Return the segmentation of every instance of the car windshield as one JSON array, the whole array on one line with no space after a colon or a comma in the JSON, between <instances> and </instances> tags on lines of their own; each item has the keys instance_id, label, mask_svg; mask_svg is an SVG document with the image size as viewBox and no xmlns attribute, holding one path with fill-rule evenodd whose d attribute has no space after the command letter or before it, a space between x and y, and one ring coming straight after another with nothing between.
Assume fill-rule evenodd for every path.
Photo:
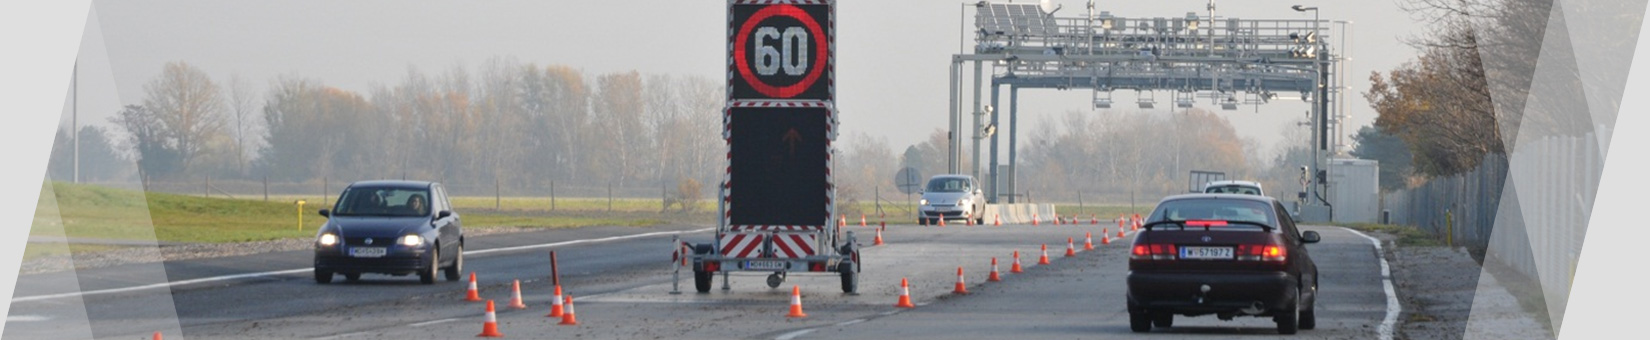
<instances>
[{"instance_id":1,"label":"car windshield","mask_svg":"<svg viewBox=\"0 0 1650 340\"><path fill-rule=\"evenodd\" d=\"M1241 185L1223 185L1221 186L1213 186L1206 188L1206 193L1223 193L1238 194L1257 195L1261 195L1260 190L1256 187Z\"/></svg>"},{"instance_id":2,"label":"car windshield","mask_svg":"<svg viewBox=\"0 0 1650 340\"><path fill-rule=\"evenodd\" d=\"M1159 205L1150 218L1151 222L1164 221L1207 220L1256 222L1274 226L1278 225L1275 217L1270 212L1270 205L1263 202L1238 199L1183 199L1165 202Z\"/></svg>"},{"instance_id":3,"label":"car windshield","mask_svg":"<svg viewBox=\"0 0 1650 340\"><path fill-rule=\"evenodd\" d=\"M968 180L963 178L934 178L928 183L927 192L966 192L970 189L968 184Z\"/></svg>"},{"instance_id":4,"label":"car windshield","mask_svg":"<svg viewBox=\"0 0 1650 340\"><path fill-rule=\"evenodd\" d=\"M336 216L394 216L407 217L430 216L429 193L428 189L414 188L382 187L351 187L344 192L338 201L332 214Z\"/></svg>"}]
</instances>

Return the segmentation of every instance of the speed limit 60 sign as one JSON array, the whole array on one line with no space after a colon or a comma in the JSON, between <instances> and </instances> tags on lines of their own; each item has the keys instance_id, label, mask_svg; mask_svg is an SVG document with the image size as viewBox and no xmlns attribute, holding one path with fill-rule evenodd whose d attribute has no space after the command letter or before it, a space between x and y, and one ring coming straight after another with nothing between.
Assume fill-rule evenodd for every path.
<instances>
[{"instance_id":1,"label":"speed limit 60 sign","mask_svg":"<svg viewBox=\"0 0 1650 340\"><path fill-rule=\"evenodd\" d=\"M819 100L830 101L834 99L833 86L834 1L820 0L737 0L729 2L729 100Z\"/></svg>"}]
</instances>

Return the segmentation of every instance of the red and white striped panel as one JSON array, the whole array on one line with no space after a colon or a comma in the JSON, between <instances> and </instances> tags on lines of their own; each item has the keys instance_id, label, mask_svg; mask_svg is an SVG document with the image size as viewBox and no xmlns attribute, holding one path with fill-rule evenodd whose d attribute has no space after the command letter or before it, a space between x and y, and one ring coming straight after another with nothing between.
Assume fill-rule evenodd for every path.
<instances>
[{"instance_id":1,"label":"red and white striped panel","mask_svg":"<svg viewBox=\"0 0 1650 340\"><path fill-rule=\"evenodd\" d=\"M815 248L817 236L813 234L776 234L773 239L775 257L782 258L800 258L815 255L817 252Z\"/></svg>"},{"instance_id":2,"label":"red and white striped panel","mask_svg":"<svg viewBox=\"0 0 1650 340\"><path fill-rule=\"evenodd\" d=\"M724 257L746 258L761 254L763 240L768 234L742 234L736 233L722 235L721 246L720 252Z\"/></svg>"},{"instance_id":3,"label":"red and white striped panel","mask_svg":"<svg viewBox=\"0 0 1650 340\"><path fill-rule=\"evenodd\" d=\"M811 226L793 225L730 225L730 231L737 232L772 231L816 231L821 230L826 226L816 225Z\"/></svg>"},{"instance_id":4,"label":"red and white striped panel","mask_svg":"<svg viewBox=\"0 0 1650 340\"><path fill-rule=\"evenodd\" d=\"M744 107L767 108L834 108L833 104L825 101L807 100L738 100L729 102L728 107Z\"/></svg>"}]
</instances>

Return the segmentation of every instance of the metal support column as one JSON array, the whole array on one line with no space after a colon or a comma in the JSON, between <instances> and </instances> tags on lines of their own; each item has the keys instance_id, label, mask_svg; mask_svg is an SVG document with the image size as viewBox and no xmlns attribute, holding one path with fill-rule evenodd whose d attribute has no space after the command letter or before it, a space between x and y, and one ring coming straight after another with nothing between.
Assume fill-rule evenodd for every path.
<instances>
[{"instance_id":1,"label":"metal support column","mask_svg":"<svg viewBox=\"0 0 1650 340\"><path fill-rule=\"evenodd\" d=\"M1006 181L1010 185L1006 186L1014 191L1018 189L1016 182L1017 173L1017 130L1018 126L1017 121L1018 95L1019 87L1011 85L1010 88L1009 120L1010 118L1009 129L1009 175ZM1012 204L1016 202L1016 192L1008 192L1009 198L1008 202Z\"/></svg>"},{"instance_id":2,"label":"metal support column","mask_svg":"<svg viewBox=\"0 0 1650 340\"><path fill-rule=\"evenodd\" d=\"M949 124L947 127L947 142L948 146L947 165L947 173L958 173L958 140L957 129L959 124L960 110L960 81L961 65L962 61L958 58L954 57L951 64L950 71L950 99Z\"/></svg>"},{"instance_id":3,"label":"metal support column","mask_svg":"<svg viewBox=\"0 0 1650 340\"><path fill-rule=\"evenodd\" d=\"M972 93L973 103L973 116L974 116L972 128L972 148L969 155L971 162L971 168L970 173L973 178L980 179L981 149L981 141L983 137L982 132L983 128L982 124L984 113L981 94L982 89L983 67L983 61L976 60L974 63L974 73Z\"/></svg>"},{"instance_id":4,"label":"metal support column","mask_svg":"<svg viewBox=\"0 0 1650 340\"><path fill-rule=\"evenodd\" d=\"M999 203L999 144L999 134L992 134L990 137L989 149L988 178L986 181L987 199L989 203ZM995 113L999 107L1000 87L998 83L994 80L991 85L990 100L990 106L995 109L990 120L990 125L1001 127L999 120L1000 114Z\"/></svg>"}]
</instances>

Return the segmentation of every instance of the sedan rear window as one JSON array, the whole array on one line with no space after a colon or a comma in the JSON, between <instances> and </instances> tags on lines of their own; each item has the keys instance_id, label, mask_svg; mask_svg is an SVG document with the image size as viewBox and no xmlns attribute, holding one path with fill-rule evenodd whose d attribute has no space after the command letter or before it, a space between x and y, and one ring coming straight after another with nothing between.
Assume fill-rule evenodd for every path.
<instances>
[{"instance_id":1,"label":"sedan rear window","mask_svg":"<svg viewBox=\"0 0 1650 340\"><path fill-rule=\"evenodd\" d=\"M346 190L341 196L335 207L334 215L341 216L403 216L407 217L426 216L430 215L431 208L429 191L425 189L404 188L364 187L353 187Z\"/></svg>"},{"instance_id":2,"label":"sedan rear window","mask_svg":"<svg viewBox=\"0 0 1650 340\"><path fill-rule=\"evenodd\" d=\"M1205 193L1225 193L1238 194L1257 195L1261 195L1260 191L1257 187L1238 185L1227 185L1223 186L1213 186L1206 188Z\"/></svg>"},{"instance_id":3,"label":"sedan rear window","mask_svg":"<svg viewBox=\"0 0 1650 340\"><path fill-rule=\"evenodd\" d=\"M1243 221L1261 223L1274 226L1278 225L1276 218L1270 213L1271 205L1263 202L1235 199L1183 199L1165 202L1159 205L1150 218L1152 222L1163 221L1211 220L1218 221Z\"/></svg>"}]
</instances>

